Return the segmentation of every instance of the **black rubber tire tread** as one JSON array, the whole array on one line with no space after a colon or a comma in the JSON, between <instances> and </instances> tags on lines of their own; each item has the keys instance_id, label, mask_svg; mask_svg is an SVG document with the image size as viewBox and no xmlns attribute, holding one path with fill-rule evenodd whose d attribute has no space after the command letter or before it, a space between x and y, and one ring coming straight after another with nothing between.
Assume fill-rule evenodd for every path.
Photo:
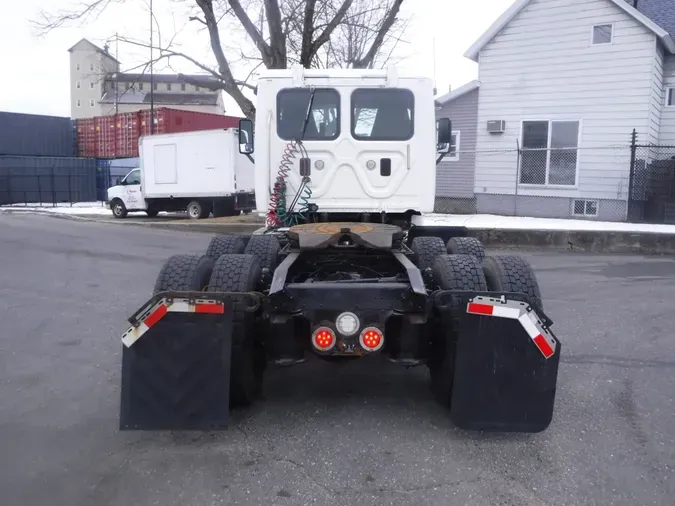
<instances>
[{"instance_id":1,"label":"black rubber tire tread","mask_svg":"<svg viewBox=\"0 0 675 506\"><path fill-rule=\"evenodd\" d=\"M261 351L259 342L255 340L255 315L244 310L251 302L244 299L235 298L232 302L233 314L232 341L232 351L230 369L230 406L234 407L251 405L260 391L262 381L262 368L258 355ZM261 270L260 261L254 255L238 254L226 254L221 256L216 260L207 291L238 292L245 292L257 290L261 277Z\"/></svg>"},{"instance_id":2,"label":"black rubber tire tread","mask_svg":"<svg viewBox=\"0 0 675 506\"><path fill-rule=\"evenodd\" d=\"M485 256L485 249L481 242L477 238L471 237L454 237L449 239L446 244L447 254L471 255L476 257L481 263Z\"/></svg>"},{"instance_id":3,"label":"black rubber tire tread","mask_svg":"<svg viewBox=\"0 0 675 506\"><path fill-rule=\"evenodd\" d=\"M489 291L499 291L523 293L531 297L533 305L536 309L543 309L543 304L540 289L534 271L528 261L523 257L516 255L495 255L493 256L488 256L483 260L482 265Z\"/></svg>"},{"instance_id":4,"label":"black rubber tire tread","mask_svg":"<svg viewBox=\"0 0 675 506\"><path fill-rule=\"evenodd\" d=\"M221 256L225 254L241 254L245 252L246 244L242 236L234 235L219 235L214 237L213 237L206 251L206 255L216 260Z\"/></svg>"},{"instance_id":5,"label":"black rubber tire tread","mask_svg":"<svg viewBox=\"0 0 675 506\"><path fill-rule=\"evenodd\" d=\"M452 298L451 317L439 330L437 338L431 345L432 351L428 361L433 392L438 402L445 406L450 405L454 380L457 335L460 312L459 299ZM481 262L474 255L449 255L445 254L438 257L434 263L433 268L434 281L441 290L448 290L487 291L487 284L483 272Z\"/></svg>"},{"instance_id":6,"label":"black rubber tire tread","mask_svg":"<svg viewBox=\"0 0 675 506\"><path fill-rule=\"evenodd\" d=\"M116 198L111 201L111 211L113 211L113 214L114 218L118 219L122 219L126 217L128 215L128 211L122 200L118 198ZM122 212L119 216L115 214L112 208L114 206L119 203L120 204L122 208Z\"/></svg>"},{"instance_id":7,"label":"black rubber tire tread","mask_svg":"<svg viewBox=\"0 0 675 506\"><path fill-rule=\"evenodd\" d=\"M420 237L415 237L412 242L411 249L415 255L417 267L421 270L432 267L437 257L447 254L446 246L441 238L430 236L422 236Z\"/></svg>"},{"instance_id":8,"label":"black rubber tire tread","mask_svg":"<svg viewBox=\"0 0 675 506\"><path fill-rule=\"evenodd\" d=\"M273 235L251 235L243 253L256 256L259 260L262 268L266 268L273 272L276 267L278 256L280 249L279 240Z\"/></svg>"},{"instance_id":9,"label":"black rubber tire tread","mask_svg":"<svg viewBox=\"0 0 675 506\"><path fill-rule=\"evenodd\" d=\"M165 291L203 291L208 285L214 265L213 259L205 255L174 255L167 260L161 270L156 281L153 293L157 293Z\"/></svg>"}]
</instances>

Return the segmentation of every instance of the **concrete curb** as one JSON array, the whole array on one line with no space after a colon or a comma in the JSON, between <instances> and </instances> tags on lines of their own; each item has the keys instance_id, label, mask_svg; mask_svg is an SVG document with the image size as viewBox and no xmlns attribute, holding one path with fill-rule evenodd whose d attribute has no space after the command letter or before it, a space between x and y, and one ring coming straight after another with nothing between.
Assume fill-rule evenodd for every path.
<instances>
[{"instance_id":1,"label":"concrete curb","mask_svg":"<svg viewBox=\"0 0 675 506\"><path fill-rule=\"evenodd\" d=\"M630 232L580 231L519 230L482 230L469 230L469 235L477 238L487 246L506 248L549 249L584 252L605 253L629 253L667 255L675 254L675 234L667 234L643 232L638 233Z\"/></svg>"},{"instance_id":2,"label":"concrete curb","mask_svg":"<svg viewBox=\"0 0 675 506\"><path fill-rule=\"evenodd\" d=\"M468 235L479 239L488 247L504 249L548 249L580 252L663 255L675 255L675 234L640 232L575 231L555 230L507 229L468 229ZM46 215L57 218L110 224L147 227L187 232L246 235L254 232L264 226L264 222L256 223L228 222L211 223L189 222L185 221L147 222L101 219L100 215L71 215L31 210L7 209L0 209L0 213L35 214Z\"/></svg>"}]
</instances>

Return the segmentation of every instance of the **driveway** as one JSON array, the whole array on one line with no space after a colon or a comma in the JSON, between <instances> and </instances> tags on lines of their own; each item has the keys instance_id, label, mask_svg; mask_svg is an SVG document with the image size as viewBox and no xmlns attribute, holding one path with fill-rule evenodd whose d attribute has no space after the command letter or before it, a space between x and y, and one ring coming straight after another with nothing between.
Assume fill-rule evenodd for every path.
<instances>
[{"instance_id":1,"label":"driveway","mask_svg":"<svg viewBox=\"0 0 675 506\"><path fill-rule=\"evenodd\" d=\"M545 252L525 253L537 271L547 310L563 348L554 421L547 431L534 435L487 435L458 430L431 397L425 367L407 370L385 363L359 362L341 366L314 361L294 368L268 369L264 399L251 409L233 413L230 430L218 433L123 433L118 431L120 335L126 328L126 319L149 295L162 262L171 254L205 251L210 235L132 226L123 227L23 214L0 215L0 485L3 506L52 504L61 506L156 505L204 506L216 504L287 505L543 505L672 505L675 494L675 273L675 260L664 257L616 256Z\"/></svg>"}]
</instances>

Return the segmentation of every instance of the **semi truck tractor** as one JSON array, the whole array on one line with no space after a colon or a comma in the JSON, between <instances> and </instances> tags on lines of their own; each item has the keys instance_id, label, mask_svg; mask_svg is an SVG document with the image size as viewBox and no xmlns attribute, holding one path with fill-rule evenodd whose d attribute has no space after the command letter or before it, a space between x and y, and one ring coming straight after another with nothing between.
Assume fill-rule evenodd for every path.
<instances>
[{"instance_id":1,"label":"semi truck tractor","mask_svg":"<svg viewBox=\"0 0 675 506\"><path fill-rule=\"evenodd\" d=\"M143 136L139 140L140 167L134 168L107 191L107 204L115 218L125 218L129 212L144 212L152 218L162 211L185 212L190 219L197 219L237 215L255 209L254 186L254 167L250 157L240 153L238 147L238 128L212 130Z\"/></svg>"},{"instance_id":2,"label":"semi truck tractor","mask_svg":"<svg viewBox=\"0 0 675 506\"><path fill-rule=\"evenodd\" d=\"M383 359L401 366L426 368L434 398L445 407L456 426L476 430L540 432L552 421L561 344L553 333L535 273L523 256L492 254L463 228L425 227L425 214L433 211L437 163L451 150L451 118L436 119L432 81L424 76L402 76L393 68L378 70L311 70L299 68L264 71L259 78L255 122L242 118L238 132L240 153L254 160L256 209L267 217L265 226L251 235L220 235L213 237L206 251L172 255L159 267L155 285L132 316L122 337L121 430L206 430L227 428L229 412L259 401L268 364L295 365L310 359L325 361L325 375L336 362Z\"/></svg>"}]
</instances>

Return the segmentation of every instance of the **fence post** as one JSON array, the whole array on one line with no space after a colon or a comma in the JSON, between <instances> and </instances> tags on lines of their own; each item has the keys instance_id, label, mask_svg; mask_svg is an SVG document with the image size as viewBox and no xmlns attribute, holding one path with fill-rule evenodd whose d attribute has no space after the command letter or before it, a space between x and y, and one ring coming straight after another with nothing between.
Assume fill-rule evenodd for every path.
<instances>
[{"instance_id":1,"label":"fence post","mask_svg":"<svg viewBox=\"0 0 675 506\"><path fill-rule=\"evenodd\" d=\"M57 202L55 180L55 166L51 166L51 181L52 195L52 199L53 207L57 207Z\"/></svg>"},{"instance_id":2,"label":"fence post","mask_svg":"<svg viewBox=\"0 0 675 506\"><path fill-rule=\"evenodd\" d=\"M633 222L635 217L633 215L631 207L633 198L636 163L637 141L637 132L635 128L631 135L631 143L630 150L631 148L630 165L629 182L627 202L627 213L626 220L629 222Z\"/></svg>"},{"instance_id":3,"label":"fence post","mask_svg":"<svg viewBox=\"0 0 675 506\"><path fill-rule=\"evenodd\" d=\"M514 216L518 216L518 204L517 206L518 198L518 189L520 173L520 160L521 152L518 138L516 140L517 151L516 166L516 177L514 191Z\"/></svg>"},{"instance_id":4,"label":"fence post","mask_svg":"<svg viewBox=\"0 0 675 506\"><path fill-rule=\"evenodd\" d=\"M42 205L42 196L41 181L39 173L35 176L37 177L37 182L39 198L39 207L43 206Z\"/></svg>"}]
</instances>

